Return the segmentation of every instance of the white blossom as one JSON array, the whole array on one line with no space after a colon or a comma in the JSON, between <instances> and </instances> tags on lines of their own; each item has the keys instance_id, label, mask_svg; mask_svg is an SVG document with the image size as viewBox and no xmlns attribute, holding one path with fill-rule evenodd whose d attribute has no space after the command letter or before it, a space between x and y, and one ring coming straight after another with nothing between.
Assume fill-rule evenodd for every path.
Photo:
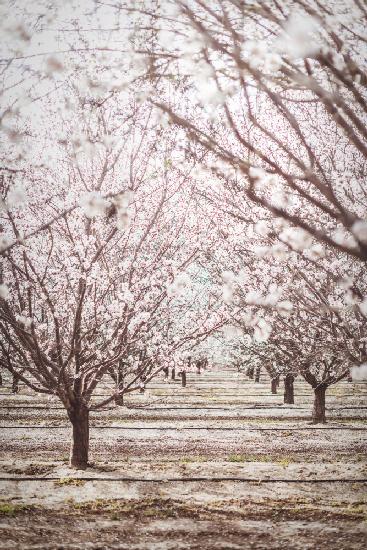
<instances>
[{"instance_id":1,"label":"white blossom","mask_svg":"<svg viewBox=\"0 0 367 550\"><path fill-rule=\"evenodd\" d=\"M85 194L81 199L80 204L85 214L88 218L92 218L104 215L105 211L109 204L109 203L106 199L102 197L100 193L95 192L91 192Z\"/></svg>"},{"instance_id":2,"label":"white blossom","mask_svg":"<svg viewBox=\"0 0 367 550\"><path fill-rule=\"evenodd\" d=\"M266 173L262 168L258 167L250 167L249 172L249 176L256 181L263 180L266 178Z\"/></svg>"},{"instance_id":3,"label":"white blossom","mask_svg":"<svg viewBox=\"0 0 367 550\"><path fill-rule=\"evenodd\" d=\"M12 239L9 236L5 235L0 235L0 252L7 249L11 244L12 243Z\"/></svg>"},{"instance_id":4,"label":"white blossom","mask_svg":"<svg viewBox=\"0 0 367 550\"><path fill-rule=\"evenodd\" d=\"M251 68L256 69L260 68L264 61L267 54L267 47L265 41L246 41L243 47L243 51Z\"/></svg>"},{"instance_id":5,"label":"white blossom","mask_svg":"<svg viewBox=\"0 0 367 550\"><path fill-rule=\"evenodd\" d=\"M48 75L52 75L55 73L59 73L64 71L64 66L60 60L57 57L53 56L49 56L46 60L46 65L47 69L46 71Z\"/></svg>"},{"instance_id":6,"label":"white blossom","mask_svg":"<svg viewBox=\"0 0 367 550\"><path fill-rule=\"evenodd\" d=\"M223 328L223 334L225 338L229 340L230 339L237 338L242 336L242 332L240 328L233 325L228 325Z\"/></svg>"},{"instance_id":7,"label":"white blossom","mask_svg":"<svg viewBox=\"0 0 367 550\"><path fill-rule=\"evenodd\" d=\"M312 236L301 228L288 227L281 232L279 236L282 240L289 244L294 250L302 250L306 249L310 247L312 243Z\"/></svg>"},{"instance_id":8,"label":"white blossom","mask_svg":"<svg viewBox=\"0 0 367 550\"><path fill-rule=\"evenodd\" d=\"M265 220L261 220L257 222L254 227L255 232L264 237L268 235L270 230L269 231L269 226L267 222Z\"/></svg>"},{"instance_id":9,"label":"white blossom","mask_svg":"<svg viewBox=\"0 0 367 550\"><path fill-rule=\"evenodd\" d=\"M234 294L234 290L231 284L224 284L222 288L222 298L225 303L229 305L233 302Z\"/></svg>"},{"instance_id":10,"label":"white blossom","mask_svg":"<svg viewBox=\"0 0 367 550\"><path fill-rule=\"evenodd\" d=\"M316 260L325 256L325 252L323 246L319 243L315 243L309 248L308 252L312 259Z\"/></svg>"},{"instance_id":11,"label":"white blossom","mask_svg":"<svg viewBox=\"0 0 367 550\"><path fill-rule=\"evenodd\" d=\"M132 216L131 204L134 199L134 193L130 190L128 190L115 197L112 201L116 207L117 213L116 217L118 229L122 231L126 229L129 226Z\"/></svg>"},{"instance_id":12,"label":"white blossom","mask_svg":"<svg viewBox=\"0 0 367 550\"><path fill-rule=\"evenodd\" d=\"M277 42L278 48L281 52L286 54L295 59L302 58L315 54L318 49L316 37L316 32L318 27L317 22L313 17L306 13L293 12L288 19L284 28L284 33L279 37Z\"/></svg>"},{"instance_id":13,"label":"white blossom","mask_svg":"<svg viewBox=\"0 0 367 550\"><path fill-rule=\"evenodd\" d=\"M184 273L179 273L174 279L172 283L167 287L167 294L170 296L179 296L183 294L186 289L190 286L191 282L190 276L186 273L182 272Z\"/></svg>"},{"instance_id":14,"label":"white blossom","mask_svg":"<svg viewBox=\"0 0 367 550\"><path fill-rule=\"evenodd\" d=\"M291 301L287 300L282 300L277 303L277 307L281 313L290 313L293 309L293 305Z\"/></svg>"},{"instance_id":15,"label":"white blossom","mask_svg":"<svg viewBox=\"0 0 367 550\"><path fill-rule=\"evenodd\" d=\"M21 324L27 329L31 327L32 321L32 319L28 317L21 315L17 315L16 318L17 321Z\"/></svg>"},{"instance_id":16,"label":"white blossom","mask_svg":"<svg viewBox=\"0 0 367 550\"><path fill-rule=\"evenodd\" d=\"M268 339L272 331L272 327L271 326L265 319L262 318L258 320L257 324L254 329L254 340L258 342L266 342Z\"/></svg>"},{"instance_id":17,"label":"white blossom","mask_svg":"<svg viewBox=\"0 0 367 550\"><path fill-rule=\"evenodd\" d=\"M5 300L9 299L10 293L8 286L5 284L0 284L0 298L1 298Z\"/></svg>"},{"instance_id":18,"label":"white blossom","mask_svg":"<svg viewBox=\"0 0 367 550\"><path fill-rule=\"evenodd\" d=\"M225 103L226 99L226 93L218 89L214 81L208 80L210 79L206 79L201 81L198 85L198 90L201 102L204 106L208 104L216 107Z\"/></svg>"},{"instance_id":19,"label":"white blossom","mask_svg":"<svg viewBox=\"0 0 367 550\"><path fill-rule=\"evenodd\" d=\"M27 198L25 188L23 184L19 183L14 183L10 188L8 192L7 198L7 202L8 208L17 207L25 203Z\"/></svg>"},{"instance_id":20,"label":"white blossom","mask_svg":"<svg viewBox=\"0 0 367 550\"><path fill-rule=\"evenodd\" d=\"M365 244L367 244L367 221L363 220L358 220L356 221L355 221L351 229L355 237L361 242Z\"/></svg>"},{"instance_id":21,"label":"white blossom","mask_svg":"<svg viewBox=\"0 0 367 550\"><path fill-rule=\"evenodd\" d=\"M352 367L351 369L351 373L353 381L367 381L367 363L360 364L362 365Z\"/></svg>"},{"instance_id":22,"label":"white blossom","mask_svg":"<svg viewBox=\"0 0 367 550\"><path fill-rule=\"evenodd\" d=\"M367 317L367 297L359 304L359 308L362 314Z\"/></svg>"},{"instance_id":23,"label":"white blossom","mask_svg":"<svg viewBox=\"0 0 367 550\"><path fill-rule=\"evenodd\" d=\"M264 67L264 71L271 74L277 72L281 66L282 64L282 60L281 56L275 53L269 53L265 56Z\"/></svg>"}]
</instances>

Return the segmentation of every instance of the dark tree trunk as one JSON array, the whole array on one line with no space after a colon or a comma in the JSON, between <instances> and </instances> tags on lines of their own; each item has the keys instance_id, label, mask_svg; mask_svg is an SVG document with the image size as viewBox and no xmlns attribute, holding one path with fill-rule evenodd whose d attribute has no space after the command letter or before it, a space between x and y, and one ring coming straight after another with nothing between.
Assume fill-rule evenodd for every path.
<instances>
[{"instance_id":1,"label":"dark tree trunk","mask_svg":"<svg viewBox=\"0 0 367 550\"><path fill-rule=\"evenodd\" d=\"M280 376L277 376L276 379L276 384L278 388L280 385Z\"/></svg>"},{"instance_id":2,"label":"dark tree trunk","mask_svg":"<svg viewBox=\"0 0 367 550\"><path fill-rule=\"evenodd\" d=\"M256 369L255 376L255 383L259 383L260 381L260 369Z\"/></svg>"},{"instance_id":3,"label":"dark tree trunk","mask_svg":"<svg viewBox=\"0 0 367 550\"><path fill-rule=\"evenodd\" d=\"M117 391L122 391L124 387L124 379L123 364L120 360L117 370L117 374L114 379L116 383L117 389ZM115 397L115 404L119 406L123 405L124 396L123 394Z\"/></svg>"},{"instance_id":4,"label":"dark tree trunk","mask_svg":"<svg viewBox=\"0 0 367 550\"><path fill-rule=\"evenodd\" d=\"M200 375L201 373L201 366L199 366L201 365L197 366L197 374Z\"/></svg>"},{"instance_id":5,"label":"dark tree trunk","mask_svg":"<svg viewBox=\"0 0 367 550\"><path fill-rule=\"evenodd\" d=\"M165 379L168 379L169 373L169 367L165 367L164 369L163 367L164 376L165 374Z\"/></svg>"},{"instance_id":6,"label":"dark tree trunk","mask_svg":"<svg viewBox=\"0 0 367 550\"><path fill-rule=\"evenodd\" d=\"M171 375L171 379L173 380L177 379L176 378L175 368L172 368Z\"/></svg>"},{"instance_id":7,"label":"dark tree trunk","mask_svg":"<svg viewBox=\"0 0 367 550\"><path fill-rule=\"evenodd\" d=\"M325 397L327 385L323 384L319 384L314 390L314 403L312 416L312 420L313 424L326 423L325 402Z\"/></svg>"},{"instance_id":8,"label":"dark tree trunk","mask_svg":"<svg viewBox=\"0 0 367 550\"><path fill-rule=\"evenodd\" d=\"M3 382L1 372L0 374L0 386L4 385L3 384Z\"/></svg>"},{"instance_id":9,"label":"dark tree trunk","mask_svg":"<svg viewBox=\"0 0 367 550\"><path fill-rule=\"evenodd\" d=\"M284 379L284 403L287 404L294 404L294 376L291 374L287 374Z\"/></svg>"},{"instance_id":10,"label":"dark tree trunk","mask_svg":"<svg viewBox=\"0 0 367 550\"><path fill-rule=\"evenodd\" d=\"M70 455L70 466L76 469L85 470L88 465L89 437L89 409L82 403L75 403L72 409L68 410L68 415L72 425L72 437Z\"/></svg>"},{"instance_id":11,"label":"dark tree trunk","mask_svg":"<svg viewBox=\"0 0 367 550\"><path fill-rule=\"evenodd\" d=\"M19 378L17 374L13 374L12 385L12 393L18 393L19 391Z\"/></svg>"},{"instance_id":12,"label":"dark tree trunk","mask_svg":"<svg viewBox=\"0 0 367 550\"><path fill-rule=\"evenodd\" d=\"M186 387L187 377L186 378L186 373L184 370L181 375L182 383L182 387Z\"/></svg>"},{"instance_id":13,"label":"dark tree trunk","mask_svg":"<svg viewBox=\"0 0 367 550\"><path fill-rule=\"evenodd\" d=\"M123 395L120 395L115 397L115 404L119 406L122 406L123 404Z\"/></svg>"},{"instance_id":14,"label":"dark tree trunk","mask_svg":"<svg viewBox=\"0 0 367 550\"><path fill-rule=\"evenodd\" d=\"M247 374L249 378L249 379L253 379L254 377L254 369L255 368L251 367L247 369Z\"/></svg>"},{"instance_id":15,"label":"dark tree trunk","mask_svg":"<svg viewBox=\"0 0 367 550\"><path fill-rule=\"evenodd\" d=\"M272 378L271 381L271 393L273 394L277 394L277 380L276 378Z\"/></svg>"}]
</instances>

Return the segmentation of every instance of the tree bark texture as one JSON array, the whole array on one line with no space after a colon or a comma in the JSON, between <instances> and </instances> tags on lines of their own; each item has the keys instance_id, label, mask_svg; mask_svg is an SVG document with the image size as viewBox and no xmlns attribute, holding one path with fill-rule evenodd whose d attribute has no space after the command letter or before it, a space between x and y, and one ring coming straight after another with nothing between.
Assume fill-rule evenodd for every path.
<instances>
[{"instance_id":1,"label":"tree bark texture","mask_svg":"<svg viewBox=\"0 0 367 550\"><path fill-rule=\"evenodd\" d=\"M12 393L18 393L19 391L19 378L17 374L13 374L12 385Z\"/></svg>"},{"instance_id":2,"label":"tree bark texture","mask_svg":"<svg viewBox=\"0 0 367 550\"><path fill-rule=\"evenodd\" d=\"M186 387L187 380L186 373L184 370L181 375L182 383L182 387Z\"/></svg>"},{"instance_id":3,"label":"tree bark texture","mask_svg":"<svg viewBox=\"0 0 367 550\"><path fill-rule=\"evenodd\" d=\"M86 405L82 403L75 403L72 408L67 412L72 425L72 437L70 453L70 466L76 469L85 470L88 465L89 439L89 411Z\"/></svg>"},{"instance_id":4,"label":"tree bark texture","mask_svg":"<svg viewBox=\"0 0 367 550\"><path fill-rule=\"evenodd\" d=\"M312 417L312 422L315 424L322 423L326 423L326 416L325 397L327 386L324 384L320 384L314 388L314 403Z\"/></svg>"},{"instance_id":5,"label":"tree bark texture","mask_svg":"<svg viewBox=\"0 0 367 550\"><path fill-rule=\"evenodd\" d=\"M287 404L294 404L294 376L291 374L287 374L284 379L284 403Z\"/></svg>"}]
</instances>

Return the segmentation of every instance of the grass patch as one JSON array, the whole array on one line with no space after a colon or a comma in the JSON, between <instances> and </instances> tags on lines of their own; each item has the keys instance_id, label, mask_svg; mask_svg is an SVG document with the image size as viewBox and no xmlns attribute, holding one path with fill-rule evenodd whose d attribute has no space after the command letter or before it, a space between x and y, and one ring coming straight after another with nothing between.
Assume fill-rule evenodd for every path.
<instances>
[{"instance_id":1,"label":"grass patch","mask_svg":"<svg viewBox=\"0 0 367 550\"><path fill-rule=\"evenodd\" d=\"M20 504L4 503L0 503L0 516L13 516L20 512L22 512L28 510L33 509L33 506L29 505Z\"/></svg>"},{"instance_id":2,"label":"grass patch","mask_svg":"<svg viewBox=\"0 0 367 550\"><path fill-rule=\"evenodd\" d=\"M193 457L182 457L184 458L180 459L180 462L185 463L194 463L198 462L201 463L209 461L207 460L209 459L205 456L195 456Z\"/></svg>"},{"instance_id":3,"label":"grass patch","mask_svg":"<svg viewBox=\"0 0 367 550\"><path fill-rule=\"evenodd\" d=\"M266 498L256 502L248 499L237 499L222 501L214 501L205 505L193 504L169 498L155 497L149 497L142 499L114 500L98 499L94 501L74 503L70 503L70 512L74 511L77 515L87 516L85 514L102 515L108 514L111 520L119 520L125 518L132 518L141 520L179 518L205 519L210 520L225 518L267 519L290 520L305 520L324 521L340 519L363 521L365 517L365 511L360 505L346 508L339 505L336 509L325 508L308 499L276 499Z\"/></svg>"},{"instance_id":4,"label":"grass patch","mask_svg":"<svg viewBox=\"0 0 367 550\"><path fill-rule=\"evenodd\" d=\"M237 463L251 462L254 463L277 463L284 467L286 467L293 462L292 458L290 456L278 457L271 456L265 455L248 455L234 454L228 456L227 460L228 462Z\"/></svg>"},{"instance_id":5,"label":"grass patch","mask_svg":"<svg viewBox=\"0 0 367 550\"><path fill-rule=\"evenodd\" d=\"M56 486L82 486L86 483L83 479L73 478L67 477L69 478L61 478L53 483Z\"/></svg>"},{"instance_id":6,"label":"grass patch","mask_svg":"<svg viewBox=\"0 0 367 550\"><path fill-rule=\"evenodd\" d=\"M278 463L285 468L289 465L292 461L290 457L285 457L277 461Z\"/></svg>"},{"instance_id":7,"label":"grass patch","mask_svg":"<svg viewBox=\"0 0 367 550\"><path fill-rule=\"evenodd\" d=\"M167 498L158 498L152 497L139 500L132 499L126 500L113 500L97 499L93 501L77 503L71 504L74 510L84 514L90 512L99 514L106 513L110 513L111 520L118 520L123 517L127 517L157 519L163 519L185 517L200 518L200 513L197 507Z\"/></svg>"},{"instance_id":8,"label":"grass patch","mask_svg":"<svg viewBox=\"0 0 367 550\"><path fill-rule=\"evenodd\" d=\"M228 462L236 463L251 462L260 462L265 463L277 461L273 458L265 455L246 455L234 454L229 456L227 459Z\"/></svg>"},{"instance_id":9,"label":"grass patch","mask_svg":"<svg viewBox=\"0 0 367 550\"><path fill-rule=\"evenodd\" d=\"M3 466L3 470L10 474L14 474L31 476L35 476L43 474L50 472L55 465L53 464L48 465L36 464L30 464L23 467L10 466L6 465Z\"/></svg>"}]
</instances>

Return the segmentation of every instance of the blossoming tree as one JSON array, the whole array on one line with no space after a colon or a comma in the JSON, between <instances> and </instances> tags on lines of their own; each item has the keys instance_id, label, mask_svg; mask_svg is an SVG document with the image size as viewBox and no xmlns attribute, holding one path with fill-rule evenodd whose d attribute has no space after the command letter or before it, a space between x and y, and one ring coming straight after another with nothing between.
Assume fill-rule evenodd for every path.
<instances>
[{"instance_id":1,"label":"blossoming tree","mask_svg":"<svg viewBox=\"0 0 367 550\"><path fill-rule=\"evenodd\" d=\"M89 431L89 412L98 410L133 391L138 391L163 369L165 359L191 343L205 339L220 321L220 314L214 308L194 309L195 289L189 289L196 276L194 266L200 247L200 240L208 237L200 219L186 215L190 197L183 187L186 174L171 167L169 159L174 141L170 130L158 146L156 132L149 127L151 110L137 111L135 104L125 104L125 118L111 117L111 109L104 112L83 103L79 115L75 113L60 144L59 176L52 187L48 181L39 182L35 187L13 184L4 187L2 222L9 239L14 240L24 227L38 226L39 220L50 212L62 210L67 202L78 205L66 216L62 216L43 232L37 232L22 245L11 247L4 252L0 303L1 365L36 392L57 396L64 405L73 429L70 463L74 468L85 468L88 463ZM115 374L113 392L100 401L93 399L93 394L104 375ZM119 139L120 146L111 144L114 137ZM44 206L40 212L38 200ZM183 290L186 299L180 299ZM195 293L202 292L202 285Z\"/></svg>"}]
</instances>

